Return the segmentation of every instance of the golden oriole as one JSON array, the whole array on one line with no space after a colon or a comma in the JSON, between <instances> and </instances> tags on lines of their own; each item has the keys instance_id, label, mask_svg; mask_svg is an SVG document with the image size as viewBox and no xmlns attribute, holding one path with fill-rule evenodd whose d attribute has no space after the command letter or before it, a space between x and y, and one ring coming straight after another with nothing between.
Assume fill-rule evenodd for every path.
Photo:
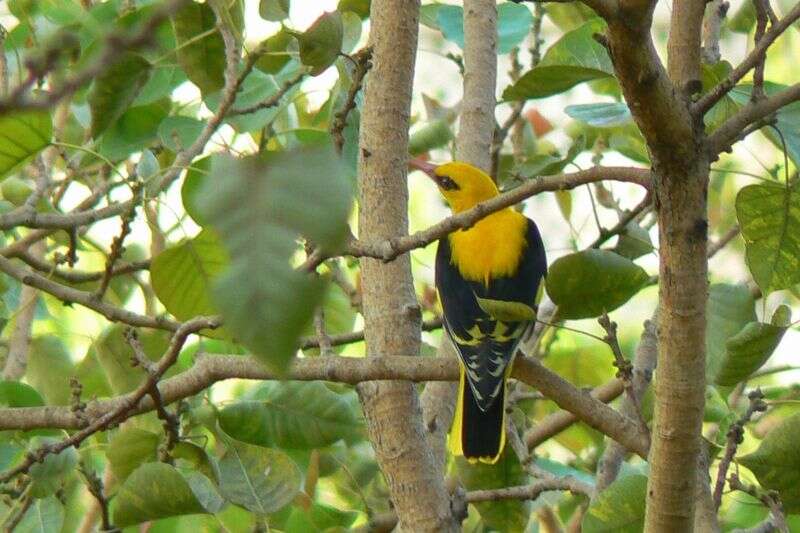
<instances>
[{"instance_id":1,"label":"golden oriole","mask_svg":"<svg viewBox=\"0 0 800 533\"><path fill-rule=\"evenodd\" d=\"M463 455L471 461L496 462L505 445L505 385L520 339L535 317L537 291L547 269L544 247L535 223L509 207L486 216L469 229L456 231L438 241L435 280L442 306L444 327L457 350L461 363L458 403L449 441L450 450L455 455ZM437 166L414 160L412 166L422 170L432 178L454 213L464 211L499 194L497 187L489 176L474 166L457 161Z\"/></svg>"}]
</instances>

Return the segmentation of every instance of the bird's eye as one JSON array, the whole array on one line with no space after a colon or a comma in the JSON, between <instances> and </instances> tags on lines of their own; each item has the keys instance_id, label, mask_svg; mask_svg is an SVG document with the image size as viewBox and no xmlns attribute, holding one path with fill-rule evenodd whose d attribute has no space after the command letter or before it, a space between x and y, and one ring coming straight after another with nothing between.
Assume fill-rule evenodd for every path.
<instances>
[{"instance_id":1,"label":"bird's eye","mask_svg":"<svg viewBox=\"0 0 800 533\"><path fill-rule=\"evenodd\" d=\"M438 182L441 187L446 190L456 190L460 188L457 183L449 177L445 176L439 176Z\"/></svg>"}]
</instances>

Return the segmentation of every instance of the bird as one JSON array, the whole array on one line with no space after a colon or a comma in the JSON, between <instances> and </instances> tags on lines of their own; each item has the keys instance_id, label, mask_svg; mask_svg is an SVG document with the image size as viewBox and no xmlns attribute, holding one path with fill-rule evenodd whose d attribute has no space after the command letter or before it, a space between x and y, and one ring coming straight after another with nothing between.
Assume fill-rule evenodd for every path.
<instances>
[{"instance_id":1,"label":"bird","mask_svg":"<svg viewBox=\"0 0 800 533\"><path fill-rule=\"evenodd\" d=\"M537 295L547 269L545 249L538 227L533 221L509 206L488 215L469 228L457 230L439 240L435 263L435 281L443 311L443 325L460 358L459 392L448 447L453 455L462 455L470 462L497 463L505 445L505 404L506 384L520 340L535 319ZM409 164L432 178L454 215L498 195L499 191L493 180L480 169L467 163L456 161L438 165L415 159Z\"/></svg>"}]
</instances>

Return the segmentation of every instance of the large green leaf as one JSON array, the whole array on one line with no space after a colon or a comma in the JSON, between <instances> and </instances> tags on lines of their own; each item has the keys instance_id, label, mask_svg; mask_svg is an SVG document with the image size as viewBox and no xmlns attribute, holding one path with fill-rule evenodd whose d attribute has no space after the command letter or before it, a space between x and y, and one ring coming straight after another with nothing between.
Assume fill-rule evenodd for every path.
<instances>
[{"instance_id":1,"label":"large green leaf","mask_svg":"<svg viewBox=\"0 0 800 533\"><path fill-rule=\"evenodd\" d=\"M350 402L344 396L334 392L321 382L268 382L259 387L247 400L230 404L219 411L219 424L224 431L238 440L262 446L295 449L311 449L325 447L341 439L351 440L363 432L363 423Z\"/></svg>"},{"instance_id":2,"label":"large green leaf","mask_svg":"<svg viewBox=\"0 0 800 533\"><path fill-rule=\"evenodd\" d=\"M107 70L97 77L88 96L88 101L91 112L91 134L94 139L101 134L125 112L145 85L149 78L151 66L149 62L140 55L130 52L121 52L123 56Z\"/></svg>"},{"instance_id":3,"label":"large green leaf","mask_svg":"<svg viewBox=\"0 0 800 533\"><path fill-rule=\"evenodd\" d=\"M200 135L205 126L204 122L196 118L184 116L169 116L159 126L158 131L158 135L163 146L174 152L190 147Z\"/></svg>"},{"instance_id":4,"label":"large green leaf","mask_svg":"<svg viewBox=\"0 0 800 533\"><path fill-rule=\"evenodd\" d=\"M255 513L263 515L275 512L292 501L300 489L301 475L297 467L287 455L280 451L233 441L228 443L228 447L219 464L220 487L226 499Z\"/></svg>"},{"instance_id":5,"label":"large green leaf","mask_svg":"<svg viewBox=\"0 0 800 533\"><path fill-rule=\"evenodd\" d=\"M209 315L217 313L211 302L211 292L212 284L228 264L227 254L214 231L210 229L204 229L199 235L178 245L166 249L153 259L150 272L153 289L159 299L170 313L180 320L187 320L200 315Z\"/></svg>"},{"instance_id":6,"label":"large green leaf","mask_svg":"<svg viewBox=\"0 0 800 533\"><path fill-rule=\"evenodd\" d=\"M60 533L64 524L65 512L63 505L56 496L48 496L48 497L34 500L19 523L13 530L16 533Z\"/></svg>"},{"instance_id":7,"label":"large green leaf","mask_svg":"<svg viewBox=\"0 0 800 533\"><path fill-rule=\"evenodd\" d=\"M606 24L600 19L592 19L578 28L567 33L549 48L539 64L506 89L503 94L503 100L524 100L534 98L540 98L560 93L582 82L613 77L614 73L611 61L605 49L592 37L596 33L603 33Z\"/></svg>"},{"instance_id":8,"label":"large green leaf","mask_svg":"<svg viewBox=\"0 0 800 533\"><path fill-rule=\"evenodd\" d=\"M110 466L116 480L123 483L132 472L136 470L142 464L156 461L158 447L161 440L159 434L133 427L126 427L121 430L109 441L106 454Z\"/></svg>"},{"instance_id":9,"label":"large green leaf","mask_svg":"<svg viewBox=\"0 0 800 533\"><path fill-rule=\"evenodd\" d=\"M78 461L78 453L74 447L69 447L57 454L48 454L42 462L34 464L30 470L31 483L30 490L33 497L42 498L56 493L65 483L68 475L74 471ZM43 445L59 442L54 438L35 437L31 440L30 449L36 449Z\"/></svg>"},{"instance_id":10,"label":"large green leaf","mask_svg":"<svg viewBox=\"0 0 800 533\"><path fill-rule=\"evenodd\" d=\"M203 216L217 227L231 258L230 266L215 283L215 303L225 318L226 329L275 371L283 371L296 351L298 338L309 322L314 308L321 298L324 283L316 278L295 270L289 262L297 249L296 239L300 235L327 249L337 249L347 234L346 220L350 212L351 186L344 176L343 165L328 146L240 159L219 156L213 160L211 178L201 194Z\"/></svg>"},{"instance_id":11,"label":"large green leaf","mask_svg":"<svg viewBox=\"0 0 800 533\"><path fill-rule=\"evenodd\" d=\"M587 510L582 523L582 532L587 533L640 533L644 525L647 477L639 474L624 475L613 482L592 501Z\"/></svg>"},{"instance_id":12,"label":"large green leaf","mask_svg":"<svg viewBox=\"0 0 800 533\"><path fill-rule=\"evenodd\" d=\"M800 448L798 444L800 440L800 412L786 419L777 427L768 433L755 452L739 458L739 462L751 470L756 476L759 482L764 488L778 491L786 513L800 513Z\"/></svg>"},{"instance_id":13,"label":"large green leaf","mask_svg":"<svg viewBox=\"0 0 800 533\"><path fill-rule=\"evenodd\" d=\"M172 516L202 513L212 513L218 511L222 505L221 499L206 507L203 504L208 494L199 489L197 494L193 486L198 487L199 483L191 483L172 466L165 463L151 462L142 465L133 472L120 487L114 499L113 521L116 526L123 527Z\"/></svg>"},{"instance_id":14,"label":"large green leaf","mask_svg":"<svg viewBox=\"0 0 800 533\"><path fill-rule=\"evenodd\" d=\"M70 400L71 391L69 381L69 377L75 374L75 369L66 347L57 336L48 335L37 337L32 340L29 352L26 373L26 379L33 387L43 395L49 405L67 405Z\"/></svg>"},{"instance_id":15,"label":"large green leaf","mask_svg":"<svg viewBox=\"0 0 800 533\"><path fill-rule=\"evenodd\" d=\"M775 290L787 289L800 283L800 191L796 186L789 188L778 183L764 182L759 184L746 186L739 191L736 200L736 211L746 248L746 260L753 277L765 295Z\"/></svg>"},{"instance_id":16,"label":"large green leaf","mask_svg":"<svg viewBox=\"0 0 800 533\"><path fill-rule=\"evenodd\" d=\"M559 309L559 316L566 319L575 319L596 317L620 307L638 292L647 282L649 278L646 271L628 259L609 251L590 249L559 258L551 265L546 281L547 293Z\"/></svg>"},{"instance_id":17,"label":"large green leaf","mask_svg":"<svg viewBox=\"0 0 800 533\"><path fill-rule=\"evenodd\" d=\"M492 465L481 463L472 464L462 457L456 457L454 461L454 469L464 488L468 490L484 490L524 485L528 482L528 476L510 446L506 447L497 463ZM475 505L484 523L491 529L501 531L523 531L530 517L530 502L515 500L503 500L495 502L483 502Z\"/></svg>"},{"instance_id":18,"label":"large green leaf","mask_svg":"<svg viewBox=\"0 0 800 533\"><path fill-rule=\"evenodd\" d=\"M213 10L208 3L189 2L172 17L172 21L178 46L177 51L177 60L190 80L199 88L204 95L221 89L224 84L225 56L224 42L221 35L216 29L216 20Z\"/></svg>"},{"instance_id":19,"label":"large green leaf","mask_svg":"<svg viewBox=\"0 0 800 533\"><path fill-rule=\"evenodd\" d=\"M497 5L497 23L498 37L497 42L498 54L507 54L516 46L529 34L533 18L529 9L523 5L508 2ZM463 9L458 6L440 5L435 13L436 24L443 34L445 38L463 48L464 42Z\"/></svg>"},{"instance_id":20,"label":"large green leaf","mask_svg":"<svg viewBox=\"0 0 800 533\"><path fill-rule=\"evenodd\" d=\"M201 210L198 206L198 199L201 191L209 177L211 157L205 157L200 159L195 160L187 171L184 180L181 190L181 197L184 208L191 218L198 224L202 226L206 226L206 221L203 219Z\"/></svg>"},{"instance_id":21,"label":"large green leaf","mask_svg":"<svg viewBox=\"0 0 800 533\"><path fill-rule=\"evenodd\" d=\"M445 145L452 140L453 136L450 126L450 121L443 119L438 119L429 122L415 129L411 134L409 140L409 152L412 156L416 156Z\"/></svg>"},{"instance_id":22,"label":"large green leaf","mask_svg":"<svg viewBox=\"0 0 800 533\"><path fill-rule=\"evenodd\" d=\"M726 357L726 343L744 328L748 323L756 320L753 297L745 284L712 284L709 289L709 294L706 306L706 373L708 382L713 383L720 372Z\"/></svg>"},{"instance_id":23,"label":"large green leaf","mask_svg":"<svg viewBox=\"0 0 800 533\"><path fill-rule=\"evenodd\" d=\"M134 356L133 350L125 336L125 328L120 325L114 325L107 329L89 348L86 357L95 359L102 369L108 388L116 394L123 394L132 391L145 379L146 373L143 369L131 365ZM156 330L140 330L137 335L145 353L151 360L156 361L162 356L169 343L170 336L168 332ZM170 370L169 375L177 370Z\"/></svg>"},{"instance_id":24,"label":"large green leaf","mask_svg":"<svg viewBox=\"0 0 800 533\"><path fill-rule=\"evenodd\" d=\"M320 74L332 65L341 52L344 32L341 14L337 11L323 13L304 33L291 32L299 42L299 52L302 63L312 68L311 74L316 75Z\"/></svg>"},{"instance_id":25,"label":"large green leaf","mask_svg":"<svg viewBox=\"0 0 800 533\"><path fill-rule=\"evenodd\" d=\"M298 506L293 507L285 526L283 529L289 532L299 532L326 531L334 527L336 531L349 528L360 514L355 511L343 511L332 506L317 502L313 502L308 510Z\"/></svg>"},{"instance_id":26,"label":"large green leaf","mask_svg":"<svg viewBox=\"0 0 800 533\"><path fill-rule=\"evenodd\" d=\"M44 405L44 401L41 395L31 386L23 383L12 381L0 381L0 405L7 407L31 407Z\"/></svg>"},{"instance_id":27,"label":"large green leaf","mask_svg":"<svg viewBox=\"0 0 800 533\"><path fill-rule=\"evenodd\" d=\"M98 148L98 152L112 161L117 161L125 158L132 153L139 151L157 139L157 131L159 123L167 116L171 104L167 98L147 105L129 108L117 121L110 126L101 138Z\"/></svg>"},{"instance_id":28,"label":"large green leaf","mask_svg":"<svg viewBox=\"0 0 800 533\"><path fill-rule=\"evenodd\" d=\"M290 44L294 42L291 34L286 30L282 28L281 30L267 39L262 43L264 54L256 61L256 67L266 73L271 74L275 74L281 71L286 64L292 59L289 50Z\"/></svg>"},{"instance_id":29,"label":"large green leaf","mask_svg":"<svg viewBox=\"0 0 800 533\"><path fill-rule=\"evenodd\" d=\"M765 364L780 342L789 324L791 312L787 306L783 305L773 315L772 323L750 322L737 334L726 342L726 356L716 377L716 384L732 386L745 379Z\"/></svg>"},{"instance_id":30,"label":"large green leaf","mask_svg":"<svg viewBox=\"0 0 800 533\"><path fill-rule=\"evenodd\" d=\"M0 116L0 179L28 161L41 150L50 144L52 133L52 120L50 114L44 111L32 111L27 112L13 112Z\"/></svg>"}]
</instances>

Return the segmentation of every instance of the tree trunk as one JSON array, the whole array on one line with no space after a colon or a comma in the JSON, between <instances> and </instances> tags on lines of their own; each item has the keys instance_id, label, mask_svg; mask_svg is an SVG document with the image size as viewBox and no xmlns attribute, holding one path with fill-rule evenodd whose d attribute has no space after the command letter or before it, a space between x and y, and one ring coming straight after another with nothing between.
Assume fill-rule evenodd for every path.
<instances>
[{"instance_id":1,"label":"tree trunk","mask_svg":"<svg viewBox=\"0 0 800 533\"><path fill-rule=\"evenodd\" d=\"M419 2L414 0L374 0L371 6L371 26L370 43L373 48L373 67L366 83L360 137L359 183L360 187L359 232L362 239L376 239L396 237L407 233L407 182L406 177L409 116L418 32ZM388 483L390 494L402 531L457 531L457 526L451 518L448 495L425 438L419 402L413 383L392 381L363 382L358 388L377 461ZM414 290L409 257L406 253L390 263L368 258L360 259L367 355L406 355L419 353L420 339L420 310Z\"/></svg>"}]
</instances>

